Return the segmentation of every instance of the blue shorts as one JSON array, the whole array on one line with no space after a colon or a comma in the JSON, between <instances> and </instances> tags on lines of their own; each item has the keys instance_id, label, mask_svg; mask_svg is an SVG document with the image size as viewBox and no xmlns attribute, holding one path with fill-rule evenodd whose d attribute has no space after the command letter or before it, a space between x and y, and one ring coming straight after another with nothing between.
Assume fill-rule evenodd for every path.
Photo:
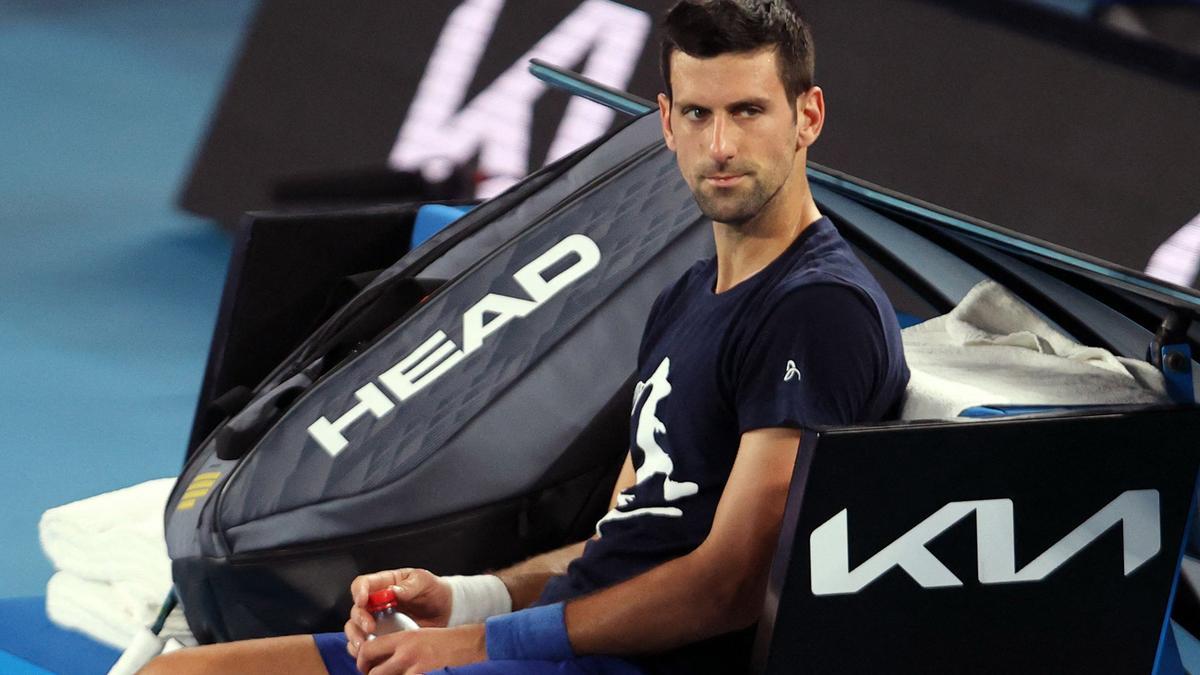
<instances>
[{"instance_id":1,"label":"blue shorts","mask_svg":"<svg viewBox=\"0 0 1200 675\"><path fill-rule=\"evenodd\" d=\"M586 656L558 662L544 661L489 661L466 666L448 667L426 675L516 675L520 674L537 675L645 675L644 671L629 661L615 657L601 656ZM314 639L327 670L332 675L361 675L354 660L347 651L347 640L344 633L315 633Z\"/></svg>"}]
</instances>

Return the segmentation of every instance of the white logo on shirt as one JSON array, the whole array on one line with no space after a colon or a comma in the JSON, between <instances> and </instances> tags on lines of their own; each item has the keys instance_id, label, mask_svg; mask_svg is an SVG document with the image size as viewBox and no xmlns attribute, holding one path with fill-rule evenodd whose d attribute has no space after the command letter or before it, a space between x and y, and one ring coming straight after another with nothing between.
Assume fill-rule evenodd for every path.
<instances>
[{"instance_id":1,"label":"white logo on shirt","mask_svg":"<svg viewBox=\"0 0 1200 675\"><path fill-rule=\"evenodd\" d=\"M784 379L785 383L794 379L798 381L801 379L801 374L793 360L789 360L787 363Z\"/></svg>"},{"instance_id":2,"label":"white logo on shirt","mask_svg":"<svg viewBox=\"0 0 1200 675\"><path fill-rule=\"evenodd\" d=\"M670 478L675 466L670 456L657 442L656 434L667 434L666 426L657 416L658 404L673 391L669 380L670 360L665 357L647 382L639 382L635 387L633 411L638 414L637 405L644 395L645 399L637 418L636 442L643 455L643 461L636 469L636 484L640 486L656 474L663 474L664 501L670 502L698 493L698 484L691 482L676 482ZM647 507L621 510L634 504L634 486L622 492L617 499L617 506L599 521L596 528L598 535L604 522L646 515L654 515L678 518L683 516L683 511L675 507Z\"/></svg>"}]
</instances>

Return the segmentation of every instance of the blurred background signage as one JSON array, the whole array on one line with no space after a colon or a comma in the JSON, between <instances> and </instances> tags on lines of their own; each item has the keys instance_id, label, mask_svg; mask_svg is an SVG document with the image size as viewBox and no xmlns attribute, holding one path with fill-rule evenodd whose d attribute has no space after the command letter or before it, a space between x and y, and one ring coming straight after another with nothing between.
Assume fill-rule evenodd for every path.
<instances>
[{"instance_id":1,"label":"blurred background signage","mask_svg":"<svg viewBox=\"0 0 1200 675\"><path fill-rule=\"evenodd\" d=\"M818 80L828 95L828 121L813 160L923 200L1138 269L1144 269L1154 253L1179 275L1194 277L1200 237L1184 227L1200 210L1200 58L1189 51L1027 0L804 0L800 6L815 30ZM651 100L660 89L656 26L668 0L362 0L353 4L263 0L180 198L184 208L232 225L244 210L491 195L621 122L611 110L546 89L525 70L529 58L541 58Z\"/></svg>"}]
</instances>

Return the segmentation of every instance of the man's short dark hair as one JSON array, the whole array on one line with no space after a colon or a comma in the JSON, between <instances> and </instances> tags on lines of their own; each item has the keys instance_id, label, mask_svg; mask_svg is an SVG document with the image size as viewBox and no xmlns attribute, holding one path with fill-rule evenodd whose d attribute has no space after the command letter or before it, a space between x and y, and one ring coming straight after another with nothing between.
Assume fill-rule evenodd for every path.
<instances>
[{"instance_id":1,"label":"man's short dark hair","mask_svg":"<svg viewBox=\"0 0 1200 675\"><path fill-rule=\"evenodd\" d=\"M709 58L728 53L748 52L772 46L776 48L779 74L790 104L794 109L796 98L813 86L814 70L814 51L808 27L787 0L680 0L667 13L662 24L663 37L660 55L660 65L668 98L673 98L670 71L670 57L676 49L696 58Z\"/></svg>"}]
</instances>

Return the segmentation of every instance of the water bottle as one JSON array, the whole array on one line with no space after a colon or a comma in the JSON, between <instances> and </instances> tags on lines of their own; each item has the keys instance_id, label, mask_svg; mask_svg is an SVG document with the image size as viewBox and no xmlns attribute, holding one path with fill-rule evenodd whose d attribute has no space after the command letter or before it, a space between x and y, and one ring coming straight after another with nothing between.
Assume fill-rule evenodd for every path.
<instances>
[{"instance_id":1,"label":"water bottle","mask_svg":"<svg viewBox=\"0 0 1200 675\"><path fill-rule=\"evenodd\" d=\"M369 594L367 609L373 614L376 624L374 633L367 636L367 640L373 640L377 636L407 630L412 630L420 628L411 618L397 610L398 602L394 590L386 589Z\"/></svg>"}]
</instances>

